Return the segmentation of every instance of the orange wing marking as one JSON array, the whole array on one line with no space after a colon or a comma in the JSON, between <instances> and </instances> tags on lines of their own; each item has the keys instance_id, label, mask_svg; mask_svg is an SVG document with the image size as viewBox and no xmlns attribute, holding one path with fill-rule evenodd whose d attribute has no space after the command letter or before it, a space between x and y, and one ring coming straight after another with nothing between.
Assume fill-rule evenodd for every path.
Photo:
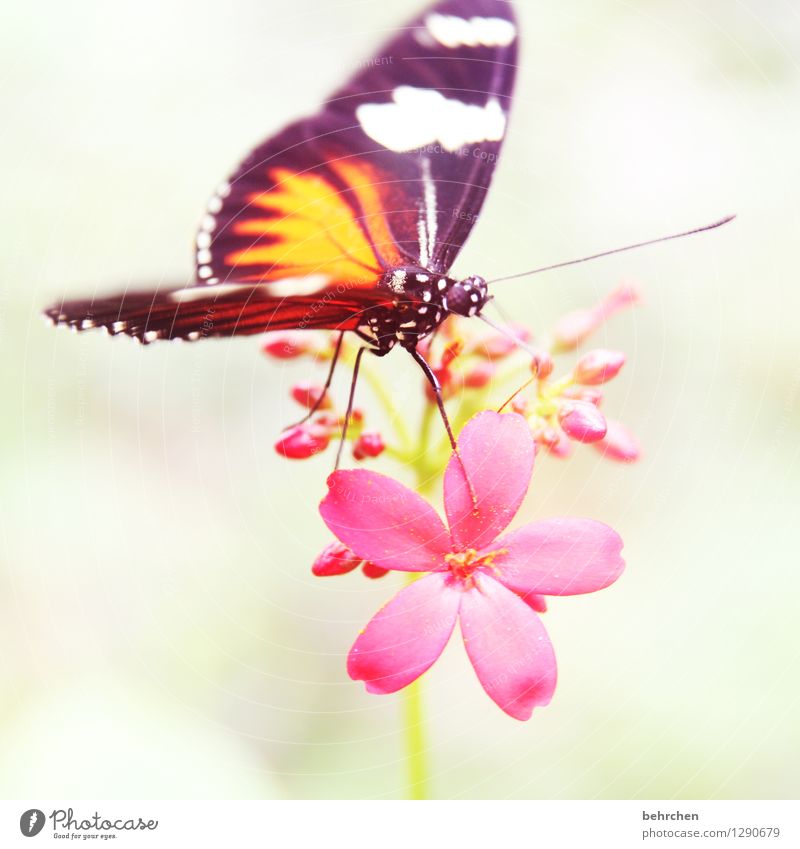
<instances>
[{"instance_id":1,"label":"orange wing marking","mask_svg":"<svg viewBox=\"0 0 800 849\"><path fill-rule=\"evenodd\" d=\"M334 279L371 285L383 271L372 244L393 244L382 214L378 191L367 176L367 165L337 162L334 170L347 184L365 215L369 216L370 229L362 227L344 193L338 191L322 176L312 173L296 173L284 168L270 169L269 176L275 186L272 190L251 195L249 200L252 206L267 211L267 216L242 220L234 225L234 234L255 237L252 246L228 254L224 261L232 268L249 267L235 277L242 280L266 280L323 271Z\"/></svg>"}]
</instances>

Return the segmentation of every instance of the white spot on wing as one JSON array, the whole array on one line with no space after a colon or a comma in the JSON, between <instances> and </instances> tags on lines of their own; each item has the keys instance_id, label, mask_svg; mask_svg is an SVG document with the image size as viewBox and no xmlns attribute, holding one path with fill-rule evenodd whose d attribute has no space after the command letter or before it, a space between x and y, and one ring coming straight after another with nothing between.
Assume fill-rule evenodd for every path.
<instances>
[{"instance_id":1,"label":"white spot on wing","mask_svg":"<svg viewBox=\"0 0 800 849\"><path fill-rule=\"evenodd\" d=\"M392 274L388 282L390 288L396 293L403 293L405 289L406 279L406 272L402 269L397 269Z\"/></svg>"},{"instance_id":2,"label":"white spot on wing","mask_svg":"<svg viewBox=\"0 0 800 849\"><path fill-rule=\"evenodd\" d=\"M460 100L447 98L434 89L400 86L394 90L392 103L362 104L357 108L356 115L363 130L370 138L389 149L400 152L438 143L447 151L453 152L467 144L501 140L505 132L506 117L497 99L491 96L484 105L468 104Z\"/></svg>"},{"instance_id":3,"label":"white spot on wing","mask_svg":"<svg viewBox=\"0 0 800 849\"><path fill-rule=\"evenodd\" d=\"M248 285L236 284L220 284L215 286L195 287L191 287L174 291L169 294L169 299L177 303L184 303L199 300L205 300L216 297L224 297L239 292L253 289L254 287Z\"/></svg>"},{"instance_id":4,"label":"white spot on wing","mask_svg":"<svg viewBox=\"0 0 800 849\"><path fill-rule=\"evenodd\" d=\"M266 285L266 291L271 295L277 297L288 297L315 294L329 284L329 276L322 274L314 274L303 277L291 277L270 283Z\"/></svg>"},{"instance_id":5,"label":"white spot on wing","mask_svg":"<svg viewBox=\"0 0 800 849\"><path fill-rule=\"evenodd\" d=\"M425 220L420 212L417 222L417 227L419 250L419 262L422 267L427 267L429 263L430 257L428 253L428 238Z\"/></svg>"},{"instance_id":6,"label":"white spot on wing","mask_svg":"<svg viewBox=\"0 0 800 849\"><path fill-rule=\"evenodd\" d=\"M507 46L512 43L516 36L516 28L511 21L501 18L474 17L466 19L455 16L432 13L425 18L426 28L435 41L448 48L455 48L461 46L489 46Z\"/></svg>"},{"instance_id":7,"label":"white spot on wing","mask_svg":"<svg viewBox=\"0 0 800 849\"><path fill-rule=\"evenodd\" d=\"M427 157L423 157L421 162L424 191L424 200L427 238L427 255L429 259L433 256L438 231L437 208L436 189L435 184L432 178L430 162ZM421 264L426 267L427 262Z\"/></svg>"}]
</instances>

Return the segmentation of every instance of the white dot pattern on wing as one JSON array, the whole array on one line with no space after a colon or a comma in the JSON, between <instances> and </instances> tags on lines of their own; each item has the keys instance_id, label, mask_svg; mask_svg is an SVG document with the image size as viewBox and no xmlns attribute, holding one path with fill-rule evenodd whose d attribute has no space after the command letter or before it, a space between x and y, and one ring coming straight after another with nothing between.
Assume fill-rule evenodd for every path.
<instances>
[{"instance_id":1,"label":"white dot pattern on wing","mask_svg":"<svg viewBox=\"0 0 800 849\"><path fill-rule=\"evenodd\" d=\"M202 218L196 239L197 253L196 257L197 263L197 275L198 279L208 285L215 285L219 280L213 276L213 271L210 264L212 256L210 249L212 242L212 234L216 227L217 223L215 215L221 211L225 199L230 193L231 188L229 183L223 182L219 186L207 204L208 213Z\"/></svg>"},{"instance_id":2,"label":"white dot pattern on wing","mask_svg":"<svg viewBox=\"0 0 800 849\"><path fill-rule=\"evenodd\" d=\"M411 86L400 86L393 91L393 102L361 104L356 111L356 116L364 132L375 141L390 150L401 152L439 143L446 151L455 152L467 144L502 140L506 126L506 116L498 100L490 96L484 105L470 104L454 98L447 98L435 89L416 88Z\"/></svg>"},{"instance_id":3,"label":"white dot pattern on wing","mask_svg":"<svg viewBox=\"0 0 800 849\"><path fill-rule=\"evenodd\" d=\"M475 47L482 46L490 47L507 46L512 43L516 36L516 28L511 21L501 18L474 17L467 19L456 16L433 13L424 18L427 31L434 40L445 47L452 48L463 46Z\"/></svg>"}]
</instances>

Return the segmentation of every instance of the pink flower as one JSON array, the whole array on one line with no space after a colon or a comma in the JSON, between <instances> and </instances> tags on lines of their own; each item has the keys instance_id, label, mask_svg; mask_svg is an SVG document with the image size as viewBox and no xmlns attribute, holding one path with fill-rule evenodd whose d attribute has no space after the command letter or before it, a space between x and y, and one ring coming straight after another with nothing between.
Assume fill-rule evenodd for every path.
<instances>
[{"instance_id":1,"label":"pink flower","mask_svg":"<svg viewBox=\"0 0 800 849\"><path fill-rule=\"evenodd\" d=\"M328 480L329 490L319 509L331 532L359 557L389 570L426 573L401 591L376 614L354 643L347 662L351 678L364 681L370 693L392 693L408 685L435 663L458 622L467 652L484 690L510 717L528 719L534 707L549 704L556 684L556 663L551 643L535 610L544 609L543 595L566 595L593 592L614 582L623 570L620 536L603 524L586 519L553 519L529 524L501 536L520 506L528 488L534 460L534 441L524 417L483 411L465 425L458 442L463 465L452 456L444 478L444 501L449 530L426 500L391 478L365 470L335 471ZM466 468L476 501L463 475Z\"/></svg>"}]
</instances>

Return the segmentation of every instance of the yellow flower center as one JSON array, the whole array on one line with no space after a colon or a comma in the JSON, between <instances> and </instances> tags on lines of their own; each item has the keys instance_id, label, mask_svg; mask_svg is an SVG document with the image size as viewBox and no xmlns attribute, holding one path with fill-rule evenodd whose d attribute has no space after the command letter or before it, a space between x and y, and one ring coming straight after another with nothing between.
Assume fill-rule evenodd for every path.
<instances>
[{"instance_id":1,"label":"yellow flower center","mask_svg":"<svg viewBox=\"0 0 800 849\"><path fill-rule=\"evenodd\" d=\"M467 587L474 587L473 573L480 567L487 567L498 573L498 567L494 565L494 558L507 553L507 549L500 549L482 554L471 548L463 551L447 554L445 558L452 575Z\"/></svg>"}]
</instances>

